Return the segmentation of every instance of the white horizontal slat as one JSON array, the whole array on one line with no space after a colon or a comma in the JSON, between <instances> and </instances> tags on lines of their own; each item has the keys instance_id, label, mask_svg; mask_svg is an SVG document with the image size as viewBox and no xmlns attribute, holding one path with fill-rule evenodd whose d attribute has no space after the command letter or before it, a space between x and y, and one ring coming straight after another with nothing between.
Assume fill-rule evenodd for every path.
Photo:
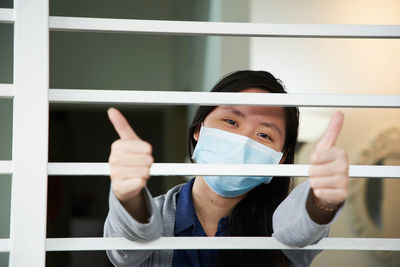
<instances>
[{"instance_id":1,"label":"white horizontal slat","mask_svg":"<svg viewBox=\"0 0 400 267\"><path fill-rule=\"evenodd\" d=\"M237 175L260 176L289 176L293 177L300 176L308 176L309 165L292 164L288 165L276 164L243 164L239 165L231 164L202 164L180 163L154 163L150 170L150 175L155 176L175 176L206 175ZM48 163L48 175L109 175L109 167L108 163ZM400 166L381 166L359 165L351 165L349 171L350 177L364 177L400 178Z\"/></svg>"},{"instance_id":2,"label":"white horizontal slat","mask_svg":"<svg viewBox=\"0 0 400 267\"><path fill-rule=\"evenodd\" d=\"M10 250L10 239L0 239L0 252L9 252Z\"/></svg>"},{"instance_id":3,"label":"white horizontal slat","mask_svg":"<svg viewBox=\"0 0 400 267\"><path fill-rule=\"evenodd\" d=\"M13 170L13 162L11 161L6 161L0 160L0 174L12 174Z\"/></svg>"},{"instance_id":4,"label":"white horizontal slat","mask_svg":"<svg viewBox=\"0 0 400 267\"><path fill-rule=\"evenodd\" d=\"M0 22L5 23L13 23L15 20L15 16L14 9L6 8L0 8Z\"/></svg>"},{"instance_id":5,"label":"white horizontal slat","mask_svg":"<svg viewBox=\"0 0 400 267\"><path fill-rule=\"evenodd\" d=\"M157 240L149 242L142 242L132 241L122 238L56 238L46 239L46 251L75 251L98 250L104 250L108 249L113 250L160 250L183 249L299 249L287 246L281 243L274 238L270 237L163 237ZM392 238L324 238L317 244L304 247L300 249L311 250L315 249L328 250L375 250L400 251L400 239Z\"/></svg>"},{"instance_id":6,"label":"white horizontal slat","mask_svg":"<svg viewBox=\"0 0 400 267\"><path fill-rule=\"evenodd\" d=\"M336 38L400 38L400 25L350 25L316 24L270 24L250 23L216 22L182 21L149 20L115 19L103 18L61 17L49 16L49 26L50 30L65 31L111 32L134 33L169 34L180 35L207 35L230 36L246 36L269 37L284 37L319 38L323 37Z\"/></svg>"},{"instance_id":7,"label":"white horizontal slat","mask_svg":"<svg viewBox=\"0 0 400 267\"><path fill-rule=\"evenodd\" d=\"M236 105L291 106L318 107L375 107L396 108L400 107L400 95L369 95L325 94L300 94L242 93L186 92L176 91L151 91L119 90L87 90L65 89L49 89L49 101L53 103L124 103L147 104L186 105L196 104L199 105Z\"/></svg>"},{"instance_id":8,"label":"white horizontal slat","mask_svg":"<svg viewBox=\"0 0 400 267\"><path fill-rule=\"evenodd\" d=\"M13 90L14 87L13 84L0 84L0 98L13 98L14 95Z\"/></svg>"}]
</instances>

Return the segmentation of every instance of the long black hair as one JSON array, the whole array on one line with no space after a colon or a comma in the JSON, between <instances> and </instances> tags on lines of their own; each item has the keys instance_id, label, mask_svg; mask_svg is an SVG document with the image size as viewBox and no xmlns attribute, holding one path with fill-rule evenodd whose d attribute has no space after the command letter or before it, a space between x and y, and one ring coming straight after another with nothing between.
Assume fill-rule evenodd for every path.
<instances>
[{"instance_id":1,"label":"long black hair","mask_svg":"<svg viewBox=\"0 0 400 267\"><path fill-rule=\"evenodd\" d=\"M226 236L271 236L273 232L272 223L272 216L275 210L288 194L291 186L291 177L280 177L278 178L273 178L269 184L262 184L250 191L243 200L236 205L229 217L227 228ZM246 70L232 73L224 77L213 87L212 92L240 92L246 89L253 88L257 88L265 90L271 93L286 93L282 82L266 71L252 71ZM220 250L218 253L218 260L219 266L289 266L289 261L283 253L279 250ZM299 118L299 112L297 107L285 107L285 121L286 133L283 150L285 160L282 164L292 164L294 161L294 157L297 141ZM200 106L196 112L192 123L189 129L189 155L190 157L197 143L193 136L196 130L198 130L202 121L217 107L215 106Z\"/></svg>"}]
</instances>

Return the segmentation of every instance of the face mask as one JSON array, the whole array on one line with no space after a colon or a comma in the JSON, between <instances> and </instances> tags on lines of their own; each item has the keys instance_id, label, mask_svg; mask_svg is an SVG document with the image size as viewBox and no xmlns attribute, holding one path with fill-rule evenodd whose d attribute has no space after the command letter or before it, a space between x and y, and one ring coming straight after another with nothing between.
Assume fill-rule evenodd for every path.
<instances>
[{"instance_id":1,"label":"face mask","mask_svg":"<svg viewBox=\"0 0 400 267\"><path fill-rule=\"evenodd\" d=\"M192 157L197 163L204 164L279 164L283 154L257 142L247 137L218 129L201 126L199 138ZM246 193L262 183L269 183L273 177L239 176L204 176L205 181L214 192L225 197L235 197Z\"/></svg>"}]
</instances>

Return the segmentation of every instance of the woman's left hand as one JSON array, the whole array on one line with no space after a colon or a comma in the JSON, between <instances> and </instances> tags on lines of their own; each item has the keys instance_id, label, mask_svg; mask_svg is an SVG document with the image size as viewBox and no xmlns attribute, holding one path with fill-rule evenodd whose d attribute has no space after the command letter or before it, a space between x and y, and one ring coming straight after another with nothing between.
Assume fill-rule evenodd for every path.
<instances>
[{"instance_id":1,"label":"woman's left hand","mask_svg":"<svg viewBox=\"0 0 400 267\"><path fill-rule=\"evenodd\" d=\"M325 134L318 144L311 156L311 166L309 170L309 177L310 185L318 202L325 207L330 208L336 207L345 201L347 197L349 180L348 172L349 166L347 154L343 149L334 145L341 130L345 116L340 112L336 112L332 117Z\"/></svg>"}]
</instances>

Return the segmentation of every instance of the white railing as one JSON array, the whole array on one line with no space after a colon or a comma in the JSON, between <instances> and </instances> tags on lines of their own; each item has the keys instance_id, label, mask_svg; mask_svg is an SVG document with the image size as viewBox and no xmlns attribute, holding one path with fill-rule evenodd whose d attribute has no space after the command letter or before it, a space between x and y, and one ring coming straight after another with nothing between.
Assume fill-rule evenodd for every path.
<instances>
[{"instance_id":1,"label":"white railing","mask_svg":"<svg viewBox=\"0 0 400 267\"><path fill-rule=\"evenodd\" d=\"M0 98L12 98L14 97L13 86L12 84L0 84Z\"/></svg>"},{"instance_id":2,"label":"white railing","mask_svg":"<svg viewBox=\"0 0 400 267\"><path fill-rule=\"evenodd\" d=\"M233 164L202 164L180 163L154 163L150 169L150 176L178 176L201 175L237 175L260 176L271 176L282 177L286 176L295 177L304 177L308 176L308 172L310 165L302 164L285 165L277 164L264 165L258 164L235 165ZM57 163L53 162L48 164L48 175L61 176L109 176L109 167L108 163ZM360 165L350 165L349 170L349 176L353 178L400 178L400 166L382 166ZM0 161L0 174L13 174L13 165L12 161Z\"/></svg>"},{"instance_id":3,"label":"white railing","mask_svg":"<svg viewBox=\"0 0 400 267\"><path fill-rule=\"evenodd\" d=\"M228 249L294 249L283 244L271 237L219 237L215 238L203 237L164 237L155 241L149 242L138 242L132 241L122 238L51 238L46 240L46 247L47 251L75 251L98 250L115 249L120 250L124 249L141 250L147 250L196 249L219 249L223 248ZM400 239L390 238L324 238L318 244L307 246L301 249L310 250L316 249L327 250L383 250L388 251L399 250L400 243Z\"/></svg>"},{"instance_id":4,"label":"white railing","mask_svg":"<svg viewBox=\"0 0 400 267\"><path fill-rule=\"evenodd\" d=\"M269 24L247 23L215 22L181 21L149 20L116 19L94 18L69 17L49 17L49 29L55 31L75 31L98 32L142 33L161 34L188 35L205 35L259 37L290 37L313 38L400 38L400 25L327 25L305 24Z\"/></svg>"},{"instance_id":5,"label":"white railing","mask_svg":"<svg viewBox=\"0 0 400 267\"><path fill-rule=\"evenodd\" d=\"M243 165L225 164L193 164L189 163L185 164L163 163L154 163L150 169L150 175L155 176L178 176L201 175L237 175L260 176L278 176L301 177L308 176L308 172L310 165L282 165L278 164L274 165L248 164ZM109 167L107 163L48 163L48 175L109 175ZM371 166L351 165L349 169L349 176L354 178L358 177L367 178L400 178L400 166Z\"/></svg>"},{"instance_id":6,"label":"white railing","mask_svg":"<svg viewBox=\"0 0 400 267\"><path fill-rule=\"evenodd\" d=\"M187 105L193 104L200 105L229 105L288 106L319 107L375 107L396 108L400 107L400 95L379 95L319 94L278 94L258 93L257 95L250 93L243 93L239 94L235 93L193 92L167 91L138 91L134 90L130 91L122 90L87 90L65 89L50 89L49 94L49 101L53 103L120 103L143 104Z\"/></svg>"},{"instance_id":7,"label":"white railing","mask_svg":"<svg viewBox=\"0 0 400 267\"><path fill-rule=\"evenodd\" d=\"M25 0L15 0L13 10L3 10L6 16L1 21L14 20L14 40L13 85L2 86L2 92L7 93L7 97L13 98L12 158L13 166L11 194L10 235L9 248L10 252L9 265L13 267L22 266L45 266L45 252L47 202L47 178L48 122L49 54L48 2L44 0L35 1Z\"/></svg>"},{"instance_id":8,"label":"white railing","mask_svg":"<svg viewBox=\"0 0 400 267\"><path fill-rule=\"evenodd\" d=\"M257 237L194 237L188 238L166 237L150 242L135 242L120 238L46 238L45 226L46 220L47 175L109 175L108 163L47 163L48 135L48 103L123 103L146 104L187 105L272 105L288 106L400 108L400 95L335 95L299 94L295 95L226 93L142 91L86 90L49 89L49 47L48 43L49 31L73 31L192 35L246 36L304 38L400 38L400 25L329 25L273 24L206 22L114 19L64 17L48 17L48 0L15 0L14 9L0 9L0 23L14 23L14 84L0 84L0 98L13 98L13 155L11 161L0 161L0 174L12 174L11 230L9 239L0 239L0 252L10 252L10 266L45 266L45 251L56 251L126 249L298 249L287 247L273 238ZM265 166L227 165L165 164L155 163L151 169L151 175L159 176L168 175L226 175L233 174L291 176L308 176L309 165L277 165ZM317 244L300 249L369 250L400 250L400 238L325 238ZM351 165L350 170L350 177L359 177L400 178L400 166L367 166ZM29 200L29 209L25 206Z\"/></svg>"},{"instance_id":9,"label":"white railing","mask_svg":"<svg viewBox=\"0 0 400 267\"><path fill-rule=\"evenodd\" d=\"M4 8L0 8L0 22L3 23L14 23L15 19L15 16L14 9Z\"/></svg>"}]
</instances>

